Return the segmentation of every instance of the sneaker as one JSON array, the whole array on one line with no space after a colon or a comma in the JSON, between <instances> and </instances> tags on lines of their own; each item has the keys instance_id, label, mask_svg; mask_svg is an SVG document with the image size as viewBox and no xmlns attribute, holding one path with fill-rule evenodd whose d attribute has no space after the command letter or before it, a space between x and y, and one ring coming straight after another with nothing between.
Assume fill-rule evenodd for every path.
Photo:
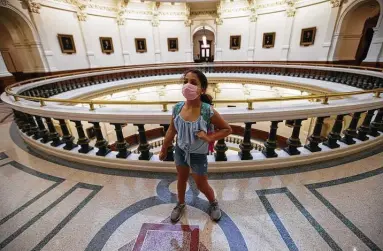
<instances>
[{"instance_id":1,"label":"sneaker","mask_svg":"<svg viewBox=\"0 0 383 251\"><path fill-rule=\"evenodd\" d=\"M209 208L211 219L211 220L215 221L219 221L222 215L221 211L219 207L218 202L219 201L215 200L210 204L210 210Z\"/></svg>"},{"instance_id":2,"label":"sneaker","mask_svg":"<svg viewBox=\"0 0 383 251\"><path fill-rule=\"evenodd\" d=\"M183 204L177 203L176 207L173 210L171 214L171 221L174 222L178 222L182 216L183 212L185 208L185 204Z\"/></svg>"}]
</instances>

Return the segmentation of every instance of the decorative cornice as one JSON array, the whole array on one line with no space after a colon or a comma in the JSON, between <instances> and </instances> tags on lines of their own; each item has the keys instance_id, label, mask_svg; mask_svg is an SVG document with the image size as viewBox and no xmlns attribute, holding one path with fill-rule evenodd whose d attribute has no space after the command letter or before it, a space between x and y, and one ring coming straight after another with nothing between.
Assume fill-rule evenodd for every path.
<instances>
[{"instance_id":1,"label":"decorative cornice","mask_svg":"<svg viewBox=\"0 0 383 251\"><path fill-rule=\"evenodd\" d=\"M89 1L77 0L72 0L72 3L78 8L77 13L77 17L79 21L86 21L87 17L86 9L87 9Z\"/></svg>"},{"instance_id":2,"label":"decorative cornice","mask_svg":"<svg viewBox=\"0 0 383 251\"><path fill-rule=\"evenodd\" d=\"M118 25L124 25L125 23L125 19L126 19L125 17L126 9L128 2L128 0L121 0L119 4L119 7L117 13L116 20Z\"/></svg>"},{"instance_id":3,"label":"decorative cornice","mask_svg":"<svg viewBox=\"0 0 383 251\"><path fill-rule=\"evenodd\" d=\"M0 0L0 6L5 7L10 3L6 0Z\"/></svg>"},{"instance_id":4,"label":"decorative cornice","mask_svg":"<svg viewBox=\"0 0 383 251\"><path fill-rule=\"evenodd\" d=\"M152 9L152 26L154 27L158 27L160 22L159 21L159 13L158 9L160 6L160 2L153 2Z\"/></svg>"},{"instance_id":5,"label":"decorative cornice","mask_svg":"<svg viewBox=\"0 0 383 251\"><path fill-rule=\"evenodd\" d=\"M286 0L287 7L286 8L286 13L288 17L294 17L296 13L295 0Z\"/></svg>"},{"instance_id":6,"label":"decorative cornice","mask_svg":"<svg viewBox=\"0 0 383 251\"><path fill-rule=\"evenodd\" d=\"M20 0L27 5L29 12L34 13L40 14L40 11L39 13L41 6L41 4L35 0Z\"/></svg>"},{"instance_id":7,"label":"decorative cornice","mask_svg":"<svg viewBox=\"0 0 383 251\"><path fill-rule=\"evenodd\" d=\"M332 8L339 7L341 6L342 2L342 0L330 0L330 5L331 3Z\"/></svg>"},{"instance_id":8,"label":"decorative cornice","mask_svg":"<svg viewBox=\"0 0 383 251\"><path fill-rule=\"evenodd\" d=\"M217 11L215 10L197 10L195 11L191 11L191 16L206 15L217 15Z\"/></svg>"},{"instance_id":9,"label":"decorative cornice","mask_svg":"<svg viewBox=\"0 0 383 251\"><path fill-rule=\"evenodd\" d=\"M250 11L250 22L256 22L258 18L257 7L254 0L248 0L249 4L249 7L248 7Z\"/></svg>"}]
</instances>

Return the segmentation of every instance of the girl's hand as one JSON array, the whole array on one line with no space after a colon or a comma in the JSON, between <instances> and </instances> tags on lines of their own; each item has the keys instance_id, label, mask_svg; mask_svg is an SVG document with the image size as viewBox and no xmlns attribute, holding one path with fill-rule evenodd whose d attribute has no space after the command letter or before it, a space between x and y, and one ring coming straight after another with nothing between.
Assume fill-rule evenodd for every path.
<instances>
[{"instance_id":1,"label":"girl's hand","mask_svg":"<svg viewBox=\"0 0 383 251\"><path fill-rule=\"evenodd\" d=\"M162 161L166 158L167 154L167 150L165 149L161 149L160 153L159 154L159 159Z\"/></svg>"},{"instance_id":2,"label":"girl's hand","mask_svg":"<svg viewBox=\"0 0 383 251\"><path fill-rule=\"evenodd\" d=\"M211 142L211 140L210 136L206 134L207 133L203 131L199 131L196 135L197 137L209 143Z\"/></svg>"}]
</instances>

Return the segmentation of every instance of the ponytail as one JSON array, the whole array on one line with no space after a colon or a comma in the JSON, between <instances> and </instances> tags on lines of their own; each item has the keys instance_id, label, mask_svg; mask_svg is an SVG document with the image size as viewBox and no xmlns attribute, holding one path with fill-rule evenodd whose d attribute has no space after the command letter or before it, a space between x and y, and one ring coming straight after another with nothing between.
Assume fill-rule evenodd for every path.
<instances>
[{"instance_id":1,"label":"ponytail","mask_svg":"<svg viewBox=\"0 0 383 251\"><path fill-rule=\"evenodd\" d=\"M201 101L210 105L213 105L213 97L211 95L203 93L203 94L200 95L200 99Z\"/></svg>"}]
</instances>

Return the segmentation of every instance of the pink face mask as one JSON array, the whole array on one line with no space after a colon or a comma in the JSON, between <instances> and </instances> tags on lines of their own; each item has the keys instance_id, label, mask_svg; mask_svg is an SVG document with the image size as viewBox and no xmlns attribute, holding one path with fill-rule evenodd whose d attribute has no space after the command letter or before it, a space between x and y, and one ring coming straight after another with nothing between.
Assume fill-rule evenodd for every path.
<instances>
[{"instance_id":1,"label":"pink face mask","mask_svg":"<svg viewBox=\"0 0 383 251\"><path fill-rule=\"evenodd\" d=\"M183 96L188 100L194 100L199 97L198 92L198 87L194 85L188 83L183 85L182 92Z\"/></svg>"}]
</instances>

